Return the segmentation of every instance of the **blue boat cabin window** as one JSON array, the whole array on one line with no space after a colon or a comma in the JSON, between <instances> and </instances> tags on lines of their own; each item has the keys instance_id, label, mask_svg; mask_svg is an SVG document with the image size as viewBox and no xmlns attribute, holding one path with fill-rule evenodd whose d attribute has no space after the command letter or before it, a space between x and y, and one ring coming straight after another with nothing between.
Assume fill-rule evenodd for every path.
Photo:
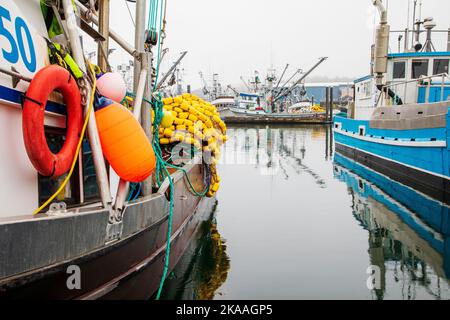
<instances>
[{"instance_id":1,"label":"blue boat cabin window","mask_svg":"<svg viewBox=\"0 0 450 320\"><path fill-rule=\"evenodd\" d=\"M393 63L393 79L405 79L406 75L406 62L404 61L398 61Z\"/></svg>"},{"instance_id":2,"label":"blue boat cabin window","mask_svg":"<svg viewBox=\"0 0 450 320\"><path fill-rule=\"evenodd\" d=\"M449 59L434 59L433 71L433 75L441 74L445 73L448 74L449 72Z\"/></svg>"},{"instance_id":3,"label":"blue boat cabin window","mask_svg":"<svg viewBox=\"0 0 450 320\"><path fill-rule=\"evenodd\" d=\"M421 77L422 76L427 76L428 74L428 70L429 60L427 59L422 59L420 60L413 60L412 63L412 77L413 79L417 79Z\"/></svg>"}]
</instances>

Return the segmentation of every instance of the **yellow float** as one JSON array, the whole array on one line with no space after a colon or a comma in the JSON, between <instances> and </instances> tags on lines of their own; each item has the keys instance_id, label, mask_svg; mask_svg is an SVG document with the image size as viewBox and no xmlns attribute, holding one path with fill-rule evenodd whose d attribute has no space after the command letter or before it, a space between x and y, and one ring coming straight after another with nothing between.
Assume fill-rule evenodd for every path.
<instances>
[{"instance_id":1,"label":"yellow float","mask_svg":"<svg viewBox=\"0 0 450 320\"><path fill-rule=\"evenodd\" d=\"M192 145L199 151L210 153L211 157L210 166L212 178L210 187L207 194L208 197L212 197L218 191L220 184L220 179L217 173L216 165L220 158L220 146L228 140L226 133L227 129L215 106L209 103L192 94L186 93L179 96L166 98L162 99L164 114L159 132L159 139L160 145L167 145L171 143L177 143L181 142Z\"/></svg>"}]
</instances>

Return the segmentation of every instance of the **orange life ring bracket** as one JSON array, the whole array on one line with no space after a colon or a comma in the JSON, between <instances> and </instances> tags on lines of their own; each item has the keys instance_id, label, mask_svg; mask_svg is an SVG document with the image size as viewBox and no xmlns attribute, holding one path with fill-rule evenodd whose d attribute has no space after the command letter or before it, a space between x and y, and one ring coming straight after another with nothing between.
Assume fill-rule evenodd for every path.
<instances>
[{"instance_id":1,"label":"orange life ring bracket","mask_svg":"<svg viewBox=\"0 0 450 320\"><path fill-rule=\"evenodd\" d=\"M76 82L68 70L56 65L51 65L41 69L32 80L24 98L22 120L23 137L27 153L32 164L41 175L51 177L58 177L68 172L75 155L77 144L81 134L83 117L82 113L80 92ZM67 109L66 128L67 126L66 140L62 148L57 155L49 150L44 131L44 124L45 108L49 95L54 91L59 91L63 96Z\"/></svg>"}]
</instances>

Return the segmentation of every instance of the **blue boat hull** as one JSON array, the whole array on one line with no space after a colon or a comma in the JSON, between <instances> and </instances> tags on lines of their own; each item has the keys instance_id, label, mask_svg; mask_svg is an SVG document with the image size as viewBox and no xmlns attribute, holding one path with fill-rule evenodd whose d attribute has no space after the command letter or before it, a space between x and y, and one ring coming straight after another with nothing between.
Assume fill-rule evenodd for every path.
<instances>
[{"instance_id":1,"label":"blue boat hull","mask_svg":"<svg viewBox=\"0 0 450 320\"><path fill-rule=\"evenodd\" d=\"M450 108L446 118L446 127L424 129L404 130L375 129L370 127L370 121L349 119L341 117L334 117L334 132L337 152L362 164L386 175L391 178L422 192L444 203L450 203Z\"/></svg>"}]
</instances>

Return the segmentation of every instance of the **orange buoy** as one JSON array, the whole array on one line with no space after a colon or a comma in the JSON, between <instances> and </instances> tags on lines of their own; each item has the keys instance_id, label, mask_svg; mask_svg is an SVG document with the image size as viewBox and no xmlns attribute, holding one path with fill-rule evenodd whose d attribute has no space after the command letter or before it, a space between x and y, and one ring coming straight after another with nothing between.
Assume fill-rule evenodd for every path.
<instances>
[{"instance_id":1,"label":"orange buoy","mask_svg":"<svg viewBox=\"0 0 450 320\"><path fill-rule=\"evenodd\" d=\"M154 152L149 140L141 126L130 111L120 104L108 100L110 104L96 111L95 115L103 152L106 158L118 176L127 181L132 182L141 182L151 175L155 168L156 161Z\"/></svg>"}]
</instances>

